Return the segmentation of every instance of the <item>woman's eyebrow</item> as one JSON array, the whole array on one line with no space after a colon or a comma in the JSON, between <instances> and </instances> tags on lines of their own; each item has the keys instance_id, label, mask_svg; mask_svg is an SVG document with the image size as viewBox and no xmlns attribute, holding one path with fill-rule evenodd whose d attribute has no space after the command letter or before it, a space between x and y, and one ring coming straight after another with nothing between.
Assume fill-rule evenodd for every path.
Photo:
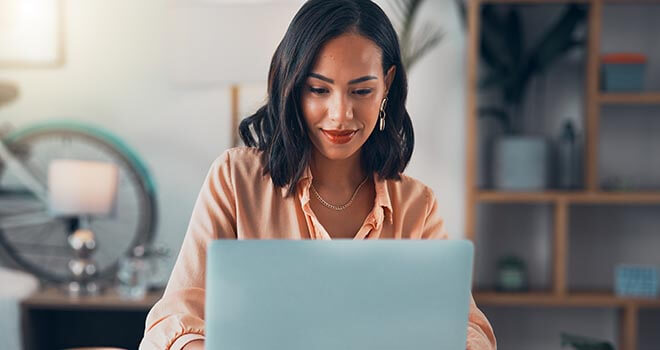
<instances>
[{"instance_id":1,"label":"woman's eyebrow","mask_svg":"<svg viewBox=\"0 0 660 350\"><path fill-rule=\"evenodd\" d=\"M348 83L349 85L354 84L360 83L365 81L378 79L377 77L369 75L351 80ZM316 73L311 72L308 76L315 78L325 81L331 84L334 84L334 80L317 73Z\"/></svg>"}]
</instances>

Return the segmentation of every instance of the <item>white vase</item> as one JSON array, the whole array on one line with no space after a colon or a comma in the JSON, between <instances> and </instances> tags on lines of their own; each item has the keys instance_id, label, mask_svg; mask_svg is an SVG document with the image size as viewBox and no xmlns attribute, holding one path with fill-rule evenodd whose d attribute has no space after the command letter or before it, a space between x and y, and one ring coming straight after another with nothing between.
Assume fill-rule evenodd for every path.
<instances>
[{"instance_id":1,"label":"white vase","mask_svg":"<svg viewBox=\"0 0 660 350\"><path fill-rule=\"evenodd\" d=\"M545 138L537 136L502 136L495 141L494 146L494 166L493 170L494 178L494 186L496 190L517 191L533 191L544 190L548 188L549 168L549 143Z\"/></svg>"}]
</instances>

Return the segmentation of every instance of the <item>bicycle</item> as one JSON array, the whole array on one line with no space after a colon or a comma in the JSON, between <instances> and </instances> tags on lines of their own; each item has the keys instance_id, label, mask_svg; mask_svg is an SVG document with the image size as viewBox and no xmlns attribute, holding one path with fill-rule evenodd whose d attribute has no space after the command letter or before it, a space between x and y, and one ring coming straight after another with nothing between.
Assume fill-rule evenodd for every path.
<instances>
[{"instance_id":1,"label":"bicycle","mask_svg":"<svg viewBox=\"0 0 660 350\"><path fill-rule=\"evenodd\" d=\"M157 206L154 182L143 161L126 144L113 134L96 127L73 121L56 121L33 125L13 132L7 126L0 133L0 244L8 255L18 266L40 278L43 282L61 284L73 280L67 264L74 254L67 242L68 235L80 226L81 217L55 217L48 212L47 172L50 161L60 158L112 162L119 166L119 178L115 212L111 217L91 219L90 225L96 236L97 246L94 257L99 267L98 279L103 282L114 278L119 260L124 254L130 254L137 245L149 246L154 238L157 219Z\"/></svg>"}]
</instances>

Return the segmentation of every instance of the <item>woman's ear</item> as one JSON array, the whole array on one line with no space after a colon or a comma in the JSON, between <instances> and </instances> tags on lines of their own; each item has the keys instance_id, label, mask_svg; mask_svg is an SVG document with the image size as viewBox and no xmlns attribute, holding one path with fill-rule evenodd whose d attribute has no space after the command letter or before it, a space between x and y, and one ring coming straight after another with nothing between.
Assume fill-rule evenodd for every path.
<instances>
[{"instance_id":1,"label":"woman's ear","mask_svg":"<svg viewBox=\"0 0 660 350\"><path fill-rule=\"evenodd\" d=\"M387 92L389 92L390 87L392 82L393 82L396 72L396 66L394 65L392 65L388 70L385 77L386 91Z\"/></svg>"}]
</instances>

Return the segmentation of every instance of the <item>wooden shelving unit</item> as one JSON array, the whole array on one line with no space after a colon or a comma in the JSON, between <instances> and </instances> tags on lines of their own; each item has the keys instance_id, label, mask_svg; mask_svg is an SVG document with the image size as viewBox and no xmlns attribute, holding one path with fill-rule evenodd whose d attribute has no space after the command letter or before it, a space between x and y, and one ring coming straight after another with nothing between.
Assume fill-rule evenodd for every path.
<instances>
[{"instance_id":1,"label":"wooden shelving unit","mask_svg":"<svg viewBox=\"0 0 660 350\"><path fill-rule=\"evenodd\" d=\"M638 313L641 308L660 308L660 299L633 299L617 297L612 291L580 292L571 291L567 285L568 241L569 233L569 207L576 204L603 205L660 205L660 192L609 192L601 190L598 181L598 151L601 108L606 105L660 105L660 92L626 93L604 93L600 91L600 65L603 6L611 4L660 4L659 0L468 0L467 112L466 158L466 236L480 246L476 239L477 206L481 203L515 203L548 204L553 207L552 270L552 288L546 291L523 293L501 293L493 291L474 291L474 297L478 304L492 306L521 307L577 307L584 308L601 307L618 309L620 313L619 350L636 350L638 342ZM541 5L579 3L588 5L588 36L586 64L585 119L584 123L586 140L585 147L584 178L585 188L579 191L503 192L477 189L477 127L479 63L480 6L486 3Z\"/></svg>"},{"instance_id":2,"label":"wooden shelving unit","mask_svg":"<svg viewBox=\"0 0 660 350\"><path fill-rule=\"evenodd\" d=\"M489 191L477 191L477 201L482 202L519 203L551 203L566 202L569 204L575 204L579 203L586 204L660 204L660 192L567 192L558 191L538 192L511 192Z\"/></svg>"},{"instance_id":3,"label":"wooden shelving unit","mask_svg":"<svg viewBox=\"0 0 660 350\"><path fill-rule=\"evenodd\" d=\"M615 295L611 292L576 292L565 295L557 295L551 292L509 293L487 292L477 292L473 294L477 301L481 303L491 305L515 306L570 307L637 307L660 308L660 300L654 299L622 298Z\"/></svg>"}]
</instances>

